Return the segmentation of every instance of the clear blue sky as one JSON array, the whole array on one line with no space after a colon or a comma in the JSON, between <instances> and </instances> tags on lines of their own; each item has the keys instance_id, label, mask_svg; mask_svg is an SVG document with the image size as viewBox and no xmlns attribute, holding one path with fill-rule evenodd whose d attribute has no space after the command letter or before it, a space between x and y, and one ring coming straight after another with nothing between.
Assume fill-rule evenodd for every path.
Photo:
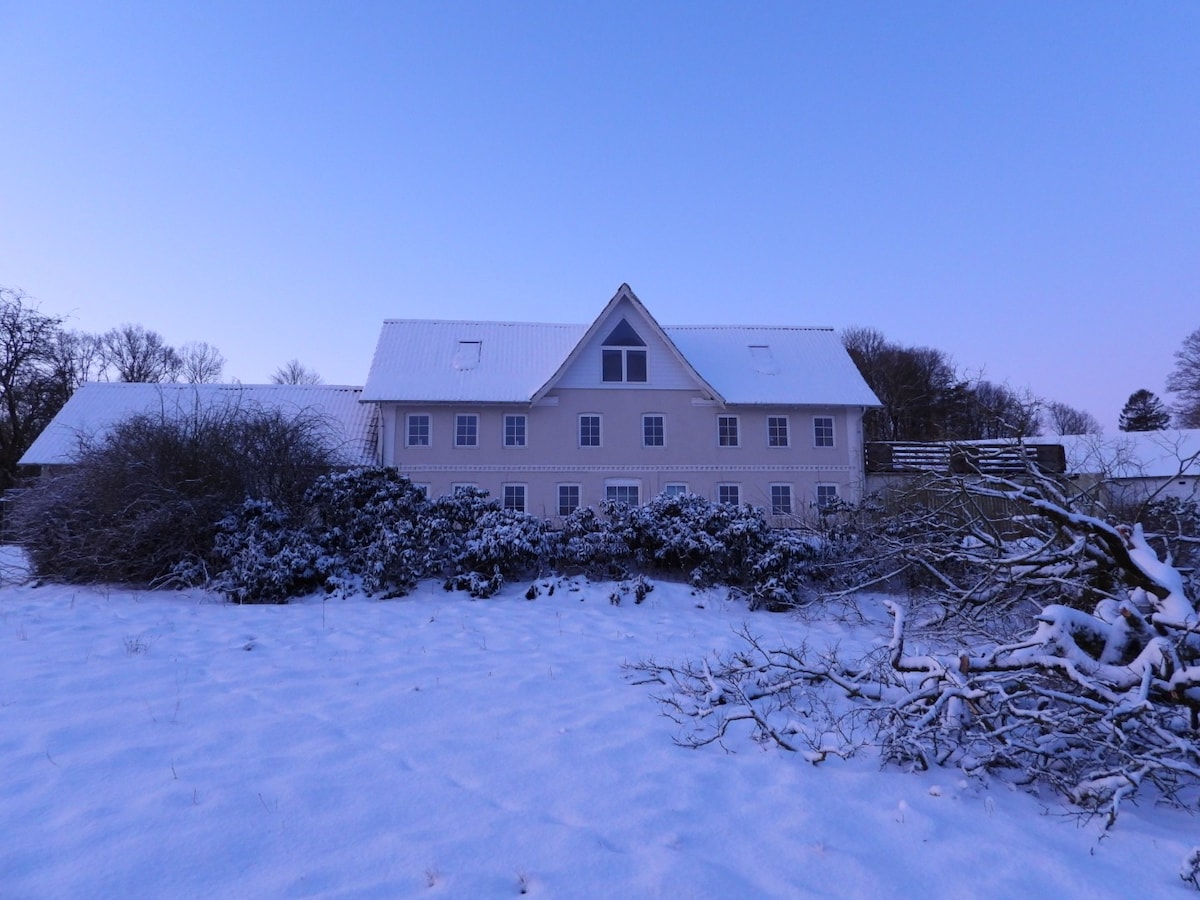
<instances>
[{"instance_id":1,"label":"clear blue sky","mask_svg":"<svg viewBox=\"0 0 1200 900\"><path fill-rule=\"evenodd\" d=\"M136 321L173 341L208 340L228 356L227 375L255 383L294 356L334 383L362 383L382 318L426 317L588 322L626 281L664 325L721 323L873 326L895 341L941 348L963 369L1087 409L1113 430L1123 400L1140 386L1161 394L1181 339L1200 324L1200 2L792 3L546 2L0 2L0 284L20 288L88 332Z\"/></svg>"}]
</instances>

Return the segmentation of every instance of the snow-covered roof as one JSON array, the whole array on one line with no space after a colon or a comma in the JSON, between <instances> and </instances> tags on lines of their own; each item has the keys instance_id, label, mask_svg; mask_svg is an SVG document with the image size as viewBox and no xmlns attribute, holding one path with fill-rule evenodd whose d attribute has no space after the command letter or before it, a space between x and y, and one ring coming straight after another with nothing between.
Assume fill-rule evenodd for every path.
<instances>
[{"instance_id":1,"label":"snow-covered roof","mask_svg":"<svg viewBox=\"0 0 1200 900\"><path fill-rule=\"evenodd\" d=\"M550 379L587 330L586 325L426 320L385 320L363 392L364 401L483 402L527 402ZM486 349L475 366L459 355L463 344L481 343Z\"/></svg>"},{"instance_id":2,"label":"snow-covered roof","mask_svg":"<svg viewBox=\"0 0 1200 900\"><path fill-rule=\"evenodd\" d=\"M879 402L864 380L833 329L777 326L679 326L664 329L681 353L705 379L731 404L792 404L878 406Z\"/></svg>"},{"instance_id":3,"label":"snow-covered roof","mask_svg":"<svg viewBox=\"0 0 1200 900\"><path fill-rule=\"evenodd\" d=\"M1102 474L1114 478L1169 478L1180 475L1200 476L1200 430L1167 430L1146 432L1122 432L1116 435L1078 435L1036 439L1041 443L1062 443L1067 459L1067 472L1074 474Z\"/></svg>"},{"instance_id":4,"label":"snow-covered roof","mask_svg":"<svg viewBox=\"0 0 1200 900\"><path fill-rule=\"evenodd\" d=\"M550 387L572 355L620 298L639 303L625 284L596 321L590 325L426 320L385 320L362 396L365 401L425 402L529 402ZM728 404L789 404L875 406L879 403L831 328L720 326L661 327L663 333L686 364Z\"/></svg>"},{"instance_id":5,"label":"snow-covered roof","mask_svg":"<svg viewBox=\"0 0 1200 900\"><path fill-rule=\"evenodd\" d=\"M374 407L360 402L362 388L354 386L137 383L89 382L81 385L21 458L20 465L68 465L76 459L82 441L94 439L121 420L137 414L185 415L199 408L256 408L318 415L328 423L331 446L343 465L364 465L373 462L372 428L376 411Z\"/></svg>"}]
</instances>

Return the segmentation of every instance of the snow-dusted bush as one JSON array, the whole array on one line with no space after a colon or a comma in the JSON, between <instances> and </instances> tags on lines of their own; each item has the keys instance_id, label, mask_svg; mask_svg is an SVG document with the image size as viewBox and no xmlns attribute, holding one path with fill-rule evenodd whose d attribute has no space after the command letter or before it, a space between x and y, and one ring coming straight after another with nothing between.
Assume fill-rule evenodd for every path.
<instances>
[{"instance_id":1,"label":"snow-dusted bush","mask_svg":"<svg viewBox=\"0 0 1200 900\"><path fill-rule=\"evenodd\" d=\"M184 572L201 577L214 571L213 546L219 523L248 498L269 500L285 511L296 511L311 480L328 467L330 459L325 423L318 417L252 408L198 409L186 416L136 415L116 425L101 438L82 447L74 469L66 475L44 478L20 496L13 527L38 576L72 583L104 581L150 585L178 582Z\"/></svg>"},{"instance_id":2,"label":"snow-dusted bush","mask_svg":"<svg viewBox=\"0 0 1200 900\"><path fill-rule=\"evenodd\" d=\"M627 544L592 507L580 507L562 519L562 525L553 548L554 555L553 563L556 568L565 572L579 571L598 578L622 578L627 577L633 554Z\"/></svg>"},{"instance_id":3,"label":"snow-dusted bush","mask_svg":"<svg viewBox=\"0 0 1200 900\"><path fill-rule=\"evenodd\" d=\"M468 590L475 597L491 596L502 586L504 579L539 572L553 555L552 537L546 520L523 513L505 509L487 509L467 530L463 537L461 552L455 557L453 586ZM461 575L465 580L456 580Z\"/></svg>"},{"instance_id":4,"label":"snow-dusted bush","mask_svg":"<svg viewBox=\"0 0 1200 900\"><path fill-rule=\"evenodd\" d=\"M448 553L449 527L445 519L435 514L435 507L409 479L394 468L375 467L332 473L318 478L306 496L310 517L309 526L313 539L333 561L331 567L342 584L360 582L365 591L397 596L407 593L420 579L441 574Z\"/></svg>"},{"instance_id":5,"label":"snow-dusted bush","mask_svg":"<svg viewBox=\"0 0 1200 900\"><path fill-rule=\"evenodd\" d=\"M326 586L331 575L335 574L334 560L313 540L309 529L296 527L289 517L267 500L246 500L238 511L222 520L214 545L216 573L209 585L235 603L284 603L290 598L312 592Z\"/></svg>"}]
</instances>

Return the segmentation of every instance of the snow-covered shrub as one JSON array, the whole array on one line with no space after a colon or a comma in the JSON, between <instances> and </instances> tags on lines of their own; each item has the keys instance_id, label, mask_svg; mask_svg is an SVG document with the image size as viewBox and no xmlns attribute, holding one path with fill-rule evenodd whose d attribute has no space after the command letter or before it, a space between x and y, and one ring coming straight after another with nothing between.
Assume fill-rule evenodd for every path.
<instances>
[{"instance_id":1,"label":"snow-covered shrub","mask_svg":"<svg viewBox=\"0 0 1200 900\"><path fill-rule=\"evenodd\" d=\"M394 468L380 466L333 473L318 478L307 494L313 538L335 562L332 568L341 573L340 582L351 583L360 578L364 590L398 596L406 593L422 578L440 575L446 562L447 523L434 514L435 508L420 490Z\"/></svg>"},{"instance_id":2,"label":"snow-covered shrub","mask_svg":"<svg viewBox=\"0 0 1200 900\"><path fill-rule=\"evenodd\" d=\"M635 561L642 567L688 574L697 583L744 584L756 559L769 544L771 531L761 510L751 506L714 503L697 494L660 495L643 506L633 507L607 501L600 505L614 535L628 547Z\"/></svg>"},{"instance_id":3,"label":"snow-covered shrub","mask_svg":"<svg viewBox=\"0 0 1200 900\"><path fill-rule=\"evenodd\" d=\"M628 545L592 507L579 507L562 520L562 526L552 547L554 555L553 563L560 571L569 572L576 570L598 578L625 578L628 574L628 566L633 559Z\"/></svg>"},{"instance_id":4,"label":"snow-covered shrub","mask_svg":"<svg viewBox=\"0 0 1200 900\"><path fill-rule=\"evenodd\" d=\"M290 598L312 592L321 588L333 572L334 562L321 547L314 542L308 529L294 527L288 516L267 500L246 500L239 511L222 520L214 545L215 564L218 570L209 585L236 603L284 603Z\"/></svg>"},{"instance_id":5,"label":"snow-covered shrub","mask_svg":"<svg viewBox=\"0 0 1200 900\"><path fill-rule=\"evenodd\" d=\"M178 583L183 572L199 575L213 571L213 542L220 522L249 498L269 500L282 510L294 512L313 477L328 468L330 459L325 422L318 417L245 407L197 410L187 415L135 415L117 424L101 438L83 446L71 473L43 478L19 497L13 527L38 576L68 582L106 581L148 585Z\"/></svg>"},{"instance_id":6,"label":"snow-covered shrub","mask_svg":"<svg viewBox=\"0 0 1200 900\"><path fill-rule=\"evenodd\" d=\"M462 548L454 561L454 576L465 576L468 580L463 583L473 596L489 596L499 589L504 579L536 572L546 566L552 554L552 537L546 520L527 514L505 509L486 509L463 535ZM483 585L470 578L474 575L486 577L487 581ZM460 584L451 577L455 587ZM488 589L491 593L479 593Z\"/></svg>"}]
</instances>

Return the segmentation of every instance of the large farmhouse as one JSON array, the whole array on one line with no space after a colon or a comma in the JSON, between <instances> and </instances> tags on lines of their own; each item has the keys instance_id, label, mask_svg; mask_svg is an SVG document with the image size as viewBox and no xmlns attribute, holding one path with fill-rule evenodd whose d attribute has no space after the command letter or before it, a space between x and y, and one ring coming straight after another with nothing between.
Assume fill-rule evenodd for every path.
<instances>
[{"instance_id":1,"label":"large farmhouse","mask_svg":"<svg viewBox=\"0 0 1200 900\"><path fill-rule=\"evenodd\" d=\"M878 403L832 329L740 326L661 327L627 285L623 285L590 326L499 322L389 320L384 323L361 400L379 408L378 449L380 463L394 465L436 497L464 484L484 488L510 508L552 518L609 498L636 504L662 492L693 492L719 502L755 504L780 520L801 515L838 499L857 500L864 487L861 419L865 409Z\"/></svg>"},{"instance_id":2,"label":"large farmhouse","mask_svg":"<svg viewBox=\"0 0 1200 900\"><path fill-rule=\"evenodd\" d=\"M483 488L509 508L553 518L609 498L637 505L662 492L693 492L718 502L762 506L779 525L840 499L856 501L864 490L862 414L877 401L831 328L725 326L662 327L625 284L590 325L404 320L384 322L365 387L88 383L78 390L20 461L47 470L72 465L83 440L95 438L125 416L141 413L181 415L197 408L250 405L320 414L343 465L394 465L434 497L468 485Z\"/></svg>"}]
</instances>

